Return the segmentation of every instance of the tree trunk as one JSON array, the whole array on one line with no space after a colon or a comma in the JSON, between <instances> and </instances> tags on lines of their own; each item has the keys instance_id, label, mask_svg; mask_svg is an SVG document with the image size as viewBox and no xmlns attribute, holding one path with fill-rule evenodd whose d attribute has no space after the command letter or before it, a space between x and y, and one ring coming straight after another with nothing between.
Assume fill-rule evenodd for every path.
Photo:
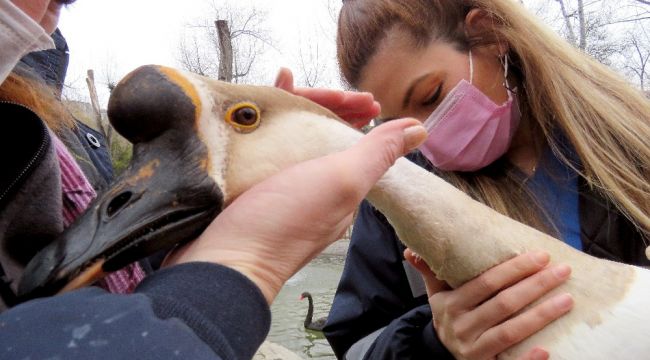
<instances>
[{"instance_id":1,"label":"tree trunk","mask_svg":"<svg viewBox=\"0 0 650 360\"><path fill-rule=\"evenodd\" d=\"M579 48L584 51L587 47L587 26L585 17L584 6L584 0L578 0L578 13L579 17L580 35Z\"/></svg>"},{"instance_id":2,"label":"tree trunk","mask_svg":"<svg viewBox=\"0 0 650 360\"><path fill-rule=\"evenodd\" d=\"M561 8L562 15L566 25L568 34L568 39L572 44L576 46L578 45L578 41L577 41L575 32L571 23L571 17L566 8L565 4L563 0L556 0L559 4Z\"/></svg>"},{"instance_id":3,"label":"tree trunk","mask_svg":"<svg viewBox=\"0 0 650 360\"><path fill-rule=\"evenodd\" d=\"M98 96L95 83L94 72L91 68L87 72L87 76L86 80L89 91L90 98L93 111L93 117L96 123L97 128L99 132L103 135L107 142L107 145L110 150L112 140L111 142L112 131L107 132L103 125L100 102Z\"/></svg>"},{"instance_id":4,"label":"tree trunk","mask_svg":"<svg viewBox=\"0 0 650 360\"><path fill-rule=\"evenodd\" d=\"M217 20L215 23L217 29L220 51L220 57L218 79L222 81L232 82L233 78L233 53L232 40L227 20Z\"/></svg>"}]
</instances>

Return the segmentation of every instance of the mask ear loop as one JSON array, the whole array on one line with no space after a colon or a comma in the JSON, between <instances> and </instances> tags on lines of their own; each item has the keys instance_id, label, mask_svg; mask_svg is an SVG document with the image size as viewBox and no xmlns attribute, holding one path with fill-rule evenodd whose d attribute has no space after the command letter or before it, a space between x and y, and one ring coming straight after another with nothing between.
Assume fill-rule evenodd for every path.
<instances>
[{"instance_id":1,"label":"mask ear loop","mask_svg":"<svg viewBox=\"0 0 650 360\"><path fill-rule=\"evenodd\" d=\"M473 79L474 71L473 62L472 51L470 48L469 53L469 57L470 75L470 84L473 84Z\"/></svg>"},{"instance_id":2,"label":"mask ear loop","mask_svg":"<svg viewBox=\"0 0 650 360\"><path fill-rule=\"evenodd\" d=\"M507 53L504 56L504 86L507 91L509 99L513 99L512 98L517 96L517 88L511 88L508 81L509 67L509 57ZM519 104L517 101L516 106L519 113L521 116L521 107L520 109Z\"/></svg>"},{"instance_id":3,"label":"mask ear loop","mask_svg":"<svg viewBox=\"0 0 650 360\"><path fill-rule=\"evenodd\" d=\"M502 61L504 65L504 81L503 86L509 91L513 93L516 93L516 87L515 89L511 88L508 81L509 69L509 57L507 53L504 56Z\"/></svg>"}]
</instances>

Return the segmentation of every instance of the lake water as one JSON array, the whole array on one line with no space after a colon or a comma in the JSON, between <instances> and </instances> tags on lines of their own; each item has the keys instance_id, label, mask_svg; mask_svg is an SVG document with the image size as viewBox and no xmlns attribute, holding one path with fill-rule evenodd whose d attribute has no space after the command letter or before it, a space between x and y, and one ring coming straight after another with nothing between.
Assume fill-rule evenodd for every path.
<instances>
[{"instance_id":1,"label":"lake water","mask_svg":"<svg viewBox=\"0 0 650 360\"><path fill-rule=\"evenodd\" d=\"M335 254L327 253L315 259L287 282L278 296L271 309L273 318L268 340L279 344L287 348L305 358L336 359L326 339L318 332L309 331L304 328L303 323L308 310L308 300L299 301L302 292L307 291L311 293L314 299L314 321L328 314L338 283L343 267L345 258L343 254Z\"/></svg>"}]
</instances>

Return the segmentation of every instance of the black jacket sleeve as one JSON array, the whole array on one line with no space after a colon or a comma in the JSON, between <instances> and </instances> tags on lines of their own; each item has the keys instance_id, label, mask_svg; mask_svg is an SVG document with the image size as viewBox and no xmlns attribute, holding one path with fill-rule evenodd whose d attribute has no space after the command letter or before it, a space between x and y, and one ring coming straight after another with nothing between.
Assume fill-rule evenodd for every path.
<instances>
[{"instance_id":1,"label":"black jacket sleeve","mask_svg":"<svg viewBox=\"0 0 650 360\"><path fill-rule=\"evenodd\" d=\"M426 295L414 298L403 265L403 246L397 238L394 231L383 216L368 203L364 202L361 207L356 221L342 277L324 331L338 358L342 358L353 344L378 329L386 327L365 355L365 359L453 359L437 338L432 325L432 318Z\"/></svg>"},{"instance_id":2,"label":"black jacket sleeve","mask_svg":"<svg viewBox=\"0 0 650 360\"><path fill-rule=\"evenodd\" d=\"M28 302L0 314L0 359L48 358L75 359L250 359L267 335L270 325L270 311L265 299L257 287L243 275L226 267L205 263L190 263L162 270L146 278L133 295L114 295L97 288L89 288L63 295Z\"/></svg>"}]
</instances>

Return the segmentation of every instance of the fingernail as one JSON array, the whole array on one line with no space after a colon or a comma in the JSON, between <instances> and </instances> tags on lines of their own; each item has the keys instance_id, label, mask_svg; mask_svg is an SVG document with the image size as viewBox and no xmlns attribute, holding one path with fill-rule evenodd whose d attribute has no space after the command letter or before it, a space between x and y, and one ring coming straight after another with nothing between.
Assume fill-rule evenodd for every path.
<instances>
[{"instance_id":1,"label":"fingernail","mask_svg":"<svg viewBox=\"0 0 650 360\"><path fill-rule=\"evenodd\" d=\"M571 295L569 294L565 294L558 296L554 301L554 302L557 308L563 311L567 311L573 307L574 301Z\"/></svg>"},{"instance_id":2,"label":"fingernail","mask_svg":"<svg viewBox=\"0 0 650 360\"><path fill-rule=\"evenodd\" d=\"M550 255L546 252L541 251L537 252L531 253L531 257L534 262L538 265L540 266L544 266L548 264L550 260Z\"/></svg>"},{"instance_id":3,"label":"fingernail","mask_svg":"<svg viewBox=\"0 0 650 360\"><path fill-rule=\"evenodd\" d=\"M416 148L426 140L428 134L425 128L421 125L413 125L403 130L404 142L405 147L405 151L410 151Z\"/></svg>"},{"instance_id":4,"label":"fingernail","mask_svg":"<svg viewBox=\"0 0 650 360\"><path fill-rule=\"evenodd\" d=\"M558 265L552 269L553 274L559 279L565 279L569 276L571 272L571 268L569 266L565 265Z\"/></svg>"}]
</instances>

